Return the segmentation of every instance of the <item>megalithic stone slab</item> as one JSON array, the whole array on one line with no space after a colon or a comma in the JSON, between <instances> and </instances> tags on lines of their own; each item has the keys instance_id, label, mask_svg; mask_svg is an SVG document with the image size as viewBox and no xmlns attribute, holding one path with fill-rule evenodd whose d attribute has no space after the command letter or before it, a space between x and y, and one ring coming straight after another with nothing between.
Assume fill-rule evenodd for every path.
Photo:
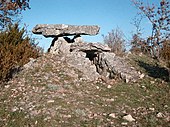
<instances>
[{"instance_id":1,"label":"megalithic stone slab","mask_svg":"<svg viewBox=\"0 0 170 127\"><path fill-rule=\"evenodd\" d=\"M58 24L39 24L35 26L32 31L35 34L41 34L45 36L46 37L55 37L62 36L79 35L97 35L99 33L100 27L96 25L74 25Z\"/></svg>"},{"instance_id":2,"label":"megalithic stone slab","mask_svg":"<svg viewBox=\"0 0 170 127\"><path fill-rule=\"evenodd\" d=\"M73 51L81 51L85 52L88 51L103 52L110 52L111 50L111 48L107 45L106 45L99 43L73 43L72 45L71 43L70 49Z\"/></svg>"}]
</instances>

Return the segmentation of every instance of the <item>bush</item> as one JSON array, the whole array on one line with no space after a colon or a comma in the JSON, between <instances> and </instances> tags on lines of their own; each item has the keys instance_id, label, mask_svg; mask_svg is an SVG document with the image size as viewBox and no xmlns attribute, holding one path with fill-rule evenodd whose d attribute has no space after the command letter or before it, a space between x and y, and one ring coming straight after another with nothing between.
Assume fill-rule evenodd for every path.
<instances>
[{"instance_id":1,"label":"bush","mask_svg":"<svg viewBox=\"0 0 170 127\"><path fill-rule=\"evenodd\" d=\"M14 68L23 66L25 64L29 61L29 58L37 58L39 55L39 50L29 37L26 35L25 34L26 31L23 27L20 31L18 24L14 24L16 25L10 25L6 30L1 32L0 35L0 82L10 80L8 79L12 78L12 72Z\"/></svg>"},{"instance_id":2,"label":"bush","mask_svg":"<svg viewBox=\"0 0 170 127\"><path fill-rule=\"evenodd\" d=\"M152 54L152 47L147 44L149 43L146 43L150 40L148 38L147 40L140 38L141 37L137 34L133 34L135 35L132 35L132 39L131 42L132 48L130 50L131 52L137 54L142 53L148 56L151 56Z\"/></svg>"}]
</instances>

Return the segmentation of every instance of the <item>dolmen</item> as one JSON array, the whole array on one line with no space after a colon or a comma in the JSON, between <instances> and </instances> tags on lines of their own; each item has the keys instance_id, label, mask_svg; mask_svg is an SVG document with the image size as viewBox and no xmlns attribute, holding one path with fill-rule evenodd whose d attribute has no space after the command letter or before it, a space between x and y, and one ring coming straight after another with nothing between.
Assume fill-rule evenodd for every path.
<instances>
[{"instance_id":1,"label":"dolmen","mask_svg":"<svg viewBox=\"0 0 170 127\"><path fill-rule=\"evenodd\" d=\"M50 47L48 50L49 53L56 55L60 55L64 56L68 64L76 68L83 73L82 79L93 81L96 80L102 76L103 78L103 76L109 79L113 79L118 77L122 79L126 82L135 82L139 79L143 78L145 76L142 74L133 67L127 63L127 61L123 58L117 56L113 53L111 51L110 47L108 47L108 45L100 43L84 42L82 37L80 36L85 35L94 36L98 34L100 29L100 27L96 25L76 25L56 24L39 24L34 27L32 31L34 34L38 34L42 35L47 38L48 37L54 38L53 39ZM71 38L69 37L74 36Z\"/></svg>"}]
</instances>

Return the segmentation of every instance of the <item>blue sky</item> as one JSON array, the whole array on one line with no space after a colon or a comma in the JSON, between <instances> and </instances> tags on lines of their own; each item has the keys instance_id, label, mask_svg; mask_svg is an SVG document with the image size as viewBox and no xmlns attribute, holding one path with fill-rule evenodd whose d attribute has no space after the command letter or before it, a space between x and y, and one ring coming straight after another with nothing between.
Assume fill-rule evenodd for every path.
<instances>
[{"instance_id":1,"label":"blue sky","mask_svg":"<svg viewBox=\"0 0 170 127\"><path fill-rule=\"evenodd\" d=\"M47 0L30 0L30 5L31 9L27 10L22 13L23 17L22 23L25 24L24 23L28 26L28 30L31 31L33 27L37 24L61 24L82 25L98 25L101 27L100 32L99 34L93 37L94 36L83 36L84 41L95 42L101 42L103 41L102 34L107 35L107 33L114 29L118 27L123 31L126 36L127 39L130 39L132 31L133 31L135 26L131 25L132 20L138 12L136 8L132 4L131 0ZM51 42L51 38L46 39L46 38L40 35L33 35L33 37L37 38L37 42L38 41L40 46L44 48L45 50L50 46ZM146 20L142 24L146 29L143 30L145 36L147 36L149 30L149 26L150 26L149 22ZM142 0L146 2L149 1L149 3L157 3L161 0Z\"/></svg>"}]
</instances>

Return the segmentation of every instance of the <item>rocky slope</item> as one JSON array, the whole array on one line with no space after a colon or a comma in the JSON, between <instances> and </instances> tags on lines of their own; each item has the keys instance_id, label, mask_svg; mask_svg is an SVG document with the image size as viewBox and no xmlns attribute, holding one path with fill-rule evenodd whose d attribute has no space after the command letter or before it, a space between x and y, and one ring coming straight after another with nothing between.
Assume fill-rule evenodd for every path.
<instances>
[{"instance_id":1,"label":"rocky slope","mask_svg":"<svg viewBox=\"0 0 170 127\"><path fill-rule=\"evenodd\" d=\"M170 120L169 85L161 80L156 80L150 77L140 80L137 82L128 84L121 81L111 80L107 80L100 78L94 81L90 81L83 78L83 73L68 64L62 56L46 54L39 58L26 65L24 69L3 87L0 90L0 126L5 127L11 126L44 127L54 126L59 127L67 126L74 127L81 126L112 127L125 126L134 127L161 126L168 127Z\"/></svg>"}]
</instances>

